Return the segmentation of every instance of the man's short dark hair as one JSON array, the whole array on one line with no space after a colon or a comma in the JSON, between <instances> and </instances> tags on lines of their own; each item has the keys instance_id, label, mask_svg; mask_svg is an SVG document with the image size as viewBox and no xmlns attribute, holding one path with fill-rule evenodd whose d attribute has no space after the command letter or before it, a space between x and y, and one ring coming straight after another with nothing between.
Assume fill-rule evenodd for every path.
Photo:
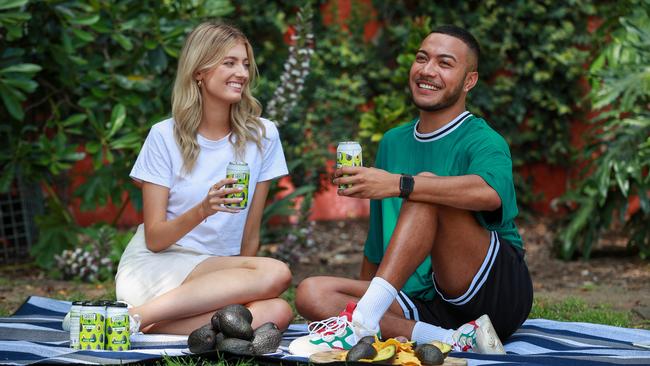
<instances>
[{"instance_id":1,"label":"man's short dark hair","mask_svg":"<svg viewBox=\"0 0 650 366\"><path fill-rule=\"evenodd\" d=\"M479 44L474 36L467 30L463 28L453 25L444 25L434 28L429 34L438 33L448 35L459 39L468 46L471 52L475 54L476 62L475 69L478 70L478 66L480 58L480 48Z\"/></svg>"}]
</instances>

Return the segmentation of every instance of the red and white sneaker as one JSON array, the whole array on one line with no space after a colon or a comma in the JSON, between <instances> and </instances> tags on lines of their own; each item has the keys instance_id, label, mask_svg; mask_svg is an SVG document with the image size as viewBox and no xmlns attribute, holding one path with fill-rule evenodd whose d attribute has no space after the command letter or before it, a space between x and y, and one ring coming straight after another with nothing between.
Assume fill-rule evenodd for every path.
<instances>
[{"instance_id":1,"label":"red and white sneaker","mask_svg":"<svg viewBox=\"0 0 650 366\"><path fill-rule=\"evenodd\" d=\"M466 323L457 329L452 336L454 341L453 348L457 351L467 352L471 351L476 353L487 354L506 354L503 346L492 324L488 315L484 314L476 320Z\"/></svg>"},{"instance_id":2,"label":"red and white sneaker","mask_svg":"<svg viewBox=\"0 0 650 366\"><path fill-rule=\"evenodd\" d=\"M336 349L345 350L351 349L362 338L366 336L373 336L379 334L379 330L369 330L360 325L352 321L352 314L356 306L356 303L348 303L345 310L340 313L339 316L331 317L324 320L310 323L308 327L310 334L296 339L291 342L289 346L289 352L294 355L308 357L317 352L328 351Z\"/></svg>"}]
</instances>

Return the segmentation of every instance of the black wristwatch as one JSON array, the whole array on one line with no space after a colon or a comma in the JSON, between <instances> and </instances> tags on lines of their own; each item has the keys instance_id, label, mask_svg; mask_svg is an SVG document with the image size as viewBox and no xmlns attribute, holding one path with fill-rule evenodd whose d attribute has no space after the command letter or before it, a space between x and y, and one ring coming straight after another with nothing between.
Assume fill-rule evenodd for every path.
<instances>
[{"instance_id":1,"label":"black wristwatch","mask_svg":"<svg viewBox=\"0 0 650 366\"><path fill-rule=\"evenodd\" d=\"M408 199L409 195L410 195L414 188L414 178L410 175L406 174L402 174L400 178L400 186L399 184L400 193L399 197L400 197L404 199Z\"/></svg>"}]
</instances>

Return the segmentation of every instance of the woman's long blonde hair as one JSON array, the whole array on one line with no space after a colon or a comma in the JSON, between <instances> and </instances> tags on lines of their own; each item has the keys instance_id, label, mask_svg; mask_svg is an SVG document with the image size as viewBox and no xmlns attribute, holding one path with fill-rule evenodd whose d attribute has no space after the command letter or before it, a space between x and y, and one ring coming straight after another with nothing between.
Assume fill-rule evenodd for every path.
<instances>
[{"instance_id":1,"label":"woman's long blonde hair","mask_svg":"<svg viewBox=\"0 0 650 366\"><path fill-rule=\"evenodd\" d=\"M244 87L241 100L230 107L231 133L230 141L234 148L236 159L245 160L245 146L248 141L253 141L261 151L262 141L266 132L263 124L259 118L262 108L258 100L251 95L250 86L254 84L258 73L251 45L243 33L238 29L230 25L214 22L206 22L197 26L189 35L186 40L179 59L177 73L172 94L172 115L175 121L174 128L174 137L180 149L183 160L183 169L185 173L190 173L195 165L200 149L197 139L197 132L202 116L202 103L201 90L195 79L195 73L199 71L208 70L219 64L224 59L226 52L239 43L243 43L246 47L249 64L249 78Z\"/></svg>"}]
</instances>

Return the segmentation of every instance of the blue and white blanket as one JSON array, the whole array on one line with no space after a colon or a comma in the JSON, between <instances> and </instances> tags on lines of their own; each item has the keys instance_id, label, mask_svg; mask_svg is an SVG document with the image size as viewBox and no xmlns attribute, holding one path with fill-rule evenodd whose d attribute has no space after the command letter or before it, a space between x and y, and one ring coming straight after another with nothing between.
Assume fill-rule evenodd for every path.
<instances>
[{"instance_id":1,"label":"blue and white blanket","mask_svg":"<svg viewBox=\"0 0 650 366\"><path fill-rule=\"evenodd\" d=\"M12 316L0 319L0 364L14 364L19 365L37 363L114 364L160 360L164 356L188 356L187 337L167 335L137 335L132 338L132 350L116 352L104 351L82 351L69 348L69 333L61 329L62 320L70 307L70 302L32 296ZM585 323L573 323L534 319L528 321L505 343L506 356L495 356L464 353L452 353L453 356L467 358L470 365L513 364L543 365L650 365L650 350L633 344L650 342L650 331L615 327ZM306 325L294 324L284 335L283 345L277 353L264 356L261 363L267 364L274 361L285 364L296 362L306 363L306 359L287 354L288 343L293 339L306 333Z\"/></svg>"}]
</instances>

